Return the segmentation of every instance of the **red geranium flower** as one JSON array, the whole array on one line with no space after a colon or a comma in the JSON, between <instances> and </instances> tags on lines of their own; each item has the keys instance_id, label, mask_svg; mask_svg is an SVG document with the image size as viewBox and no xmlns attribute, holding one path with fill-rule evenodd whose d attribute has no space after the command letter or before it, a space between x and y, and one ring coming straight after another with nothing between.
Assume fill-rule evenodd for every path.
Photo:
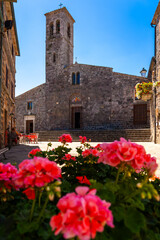
<instances>
[{"instance_id":1,"label":"red geranium flower","mask_svg":"<svg viewBox=\"0 0 160 240\"><path fill-rule=\"evenodd\" d=\"M87 138L85 136L81 137L83 136L79 136L79 138L82 144L85 144L83 143L87 142Z\"/></svg>"},{"instance_id":2,"label":"red geranium flower","mask_svg":"<svg viewBox=\"0 0 160 240\"><path fill-rule=\"evenodd\" d=\"M72 138L70 134L64 134L59 137L59 142L63 143L64 144L67 142L72 143Z\"/></svg>"},{"instance_id":3,"label":"red geranium flower","mask_svg":"<svg viewBox=\"0 0 160 240\"><path fill-rule=\"evenodd\" d=\"M150 156L150 154L146 154L146 152L143 146L127 141L123 138L121 138L120 141L113 141L115 142L109 144L107 143L100 144L101 152L98 153L99 159L98 158L98 163L102 162L106 164L110 165L114 167L119 167L119 165L123 163L123 164L131 166L135 169L136 172L140 172L141 170L146 169L149 175L150 176L154 175L155 172L158 166L158 165L155 158Z\"/></svg>"},{"instance_id":4,"label":"red geranium flower","mask_svg":"<svg viewBox=\"0 0 160 240\"><path fill-rule=\"evenodd\" d=\"M38 157L34 157L34 158L30 160L28 159L19 164L19 170L17 174L14 179L15 184L19 187L21 188L36 187L42 187L51 182L61 177L61 170L54 161L50 161L46 158Z\"/></svg>"},{"instance_id":5,"label":"red geranium flower","mask_svg":"<svg viewBox=\"0 0 160 240\"><path fill-rule=\"evenodd\" d=\"M31 150L28 155L28 157L31 157L36 156L37 153L43 151L41 149L37 148L32 150Z\"/></svg>"},{"instance_id":6,"label":"red geranium flower","mask_svg":"<svg viewBox=\"0 0 160 240\"><path fill-rule=\"evenodd\" d=\"M65 154L65 156L61 159L69 161L70 160L76 161L76 158L71 156L70 154Z\"/></svg>"},{"instance_id":7,"label":"red geranium flower","mask_svg":"<svg viewBox=\"0 0 160 240\"><path fill-rule=\"evenodd\" d=\"M17 168L12 165L9 163L6 164L0 163L0 185L5 187L5 188L10 189L13 188L11 187L16 188L14 184L13 179L17 174Z\"/></svg>"},{"instance_id":8,"label":"red geranium flower","mask_svg":"<svg viewBox=\"0 0 160 240\"><path fill-rule=\"evenodd\" d=\"M84 184L91 185L90 181L88 180L86 176L77 176L76 179L78 179L79 183Z\"/></svg>"},{"instance_id":9,"label":"red geranium flower","mask_svg":"<svg viewBox=\"0 0 160 240\"><path fill-rule=\"evenodd\" d=\"M77 236L79 240L87 240L95 238L97 232L104 232L104 226L107 225L112 228L114 228L113 219L113 215L110 209L109 211L110 203L100 199L96 194L96 190L94 189L91 190L87 187L78 187L75 189L76 193L70 193L60 199L57 205L60 211L60 213L52 217L50 221L50 225L53 232L55 229L55 235L62 233L64 238L67 239L73 238Z\"/></svg>"},{"instance_id":10,"label":"red geranium flower","mask_svg":"<svg viewBox=\"0 0 160 240\"><path fill-rule=\"evenodd\" d=\"M35 198L35 192L34 188L29 188L24 191L23 192L27 197L29 200L34 200Z\"/></svg>"}]
</instances>

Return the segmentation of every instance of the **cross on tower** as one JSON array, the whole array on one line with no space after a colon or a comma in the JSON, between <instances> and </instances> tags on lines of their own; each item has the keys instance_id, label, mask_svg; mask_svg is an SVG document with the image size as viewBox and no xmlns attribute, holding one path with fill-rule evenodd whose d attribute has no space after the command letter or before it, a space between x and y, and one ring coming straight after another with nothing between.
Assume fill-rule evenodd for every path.
<instances>
[{"instance_id":1,"label":"cross on tower","mask_svg":"<svg viewBox=\"0 0 160 240\"><path fill-rule=\"evenodd\" d=\"M61 2L59 5L60 9L63 5Z\"/></svg>"}]
</instances>

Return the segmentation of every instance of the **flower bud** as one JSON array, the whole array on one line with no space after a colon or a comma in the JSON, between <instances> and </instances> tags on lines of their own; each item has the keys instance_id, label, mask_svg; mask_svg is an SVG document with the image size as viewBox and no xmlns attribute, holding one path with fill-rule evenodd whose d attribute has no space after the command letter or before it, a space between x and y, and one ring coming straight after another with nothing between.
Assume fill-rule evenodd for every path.
<instances>
[{"instance_id":1,"label":"flower bud","mask_svg":"<svg viewBox=\"0 0 160 240\"><path fill-rule=\"evenodd\" d=\"M61 181L57 181L53 184L56 186L58 186L62 184L62 182Z\"/></svg>"},{"instance_id":2,"label":"flower bud","mask_svg":"<svg viewBox=\"0 0 160 240\"><path fill-rule=\"evenodd\" d=\"M50 191L50 187L48 185L46 188L46 191Z\"/></svg>"},{"instance_id":3,"label":"flower bud","mask_svg":"<svg viewBox=\"0 0 160 240\"><path fill-rule=\"evenodd\" d=\"M160 195L153 195L154 198L158 201L160 201Z\"/></svg>"},{"instance_id":4,"label":"flower bud","mask_svg":"<svg viewBox=\"0 0 160 240\"><path fill-rule=\"evenodd\" d=\"M56 192L57 197L60 198L61 196L61 192Z\"/></svg>"},{"instance_id":5,"label":"flower bud","mask_svg":"<svg viewBox=\"0 0 160 240\"><path fill-rule=\"evenodd\" d=\"M7 192L5 188L3 188L3 193L6 193Z\"/></svg>"},{"instance_id":6,"label":"flower bud","mask_svg":"<svg viewBox=\"0 0 160 240\"><path fill-rule=\"evenodd\" d=\"M148 199L151 199L152 197L152 196L150 192L148 192L147 195Z\"/></svg>"},{"instance_id":7,"label":"flower bud","mask_svg":"<svg viewBox=\"0 0 160 240\"><path fill-rule=\"evenodd\" d=\"M146 198L146 193L144 192L141 193L141 198L144 199Z\"/></svg>"},{"instance_id":8,"label":"flower bud","mask_svg":"<svg viewBox=\"0 0 160 240\"><path fill-rule=\"evenodd\" d=\"M129 177L131 177L131 172L128 172L127 175Z\"/></svg>"},{"instance_id":9,"label":"flower bud","mask_svg":"<svg viewBox=\"0 0 160 240\"><path fill-rule=\"evenodd\" d=\"M137 183L136 187L137 185L137 188L142 188L143 184L142 186L142 183Z\"/></svg>"},{"instance_id":10,"label":"flower bud","mask_svg":"<svg viewBox=\"0 0 160 240\"><path fill-rule=\"evenodd\" d=\"M56 187L54 188L55 192L61 192L61 188L60 187Z\"/></svg>"},{"instance_id":11,"label":"flower bud","mask_svg":"<svg viewBox=\"0 0 160 240\"><path fill-rule=\"evenodd\" d=\"M50 196L48 196L50 201L53 201L54 199L54 193L53 192L48 195Z\"/></svg>"}]
</instances>

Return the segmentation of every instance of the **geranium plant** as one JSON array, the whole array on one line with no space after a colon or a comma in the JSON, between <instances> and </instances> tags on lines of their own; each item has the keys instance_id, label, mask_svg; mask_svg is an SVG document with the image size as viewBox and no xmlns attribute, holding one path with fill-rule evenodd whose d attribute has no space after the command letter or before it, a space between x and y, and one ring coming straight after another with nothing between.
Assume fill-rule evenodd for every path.
<instances>
[{"instance_id":1,"label":"geranium plant","mask_svg":"<svg viewBox=\"0 0 160 240\"><path fill-rule=\"evenodd\" d=\"M141 83L137 83L135 87L135 94L138 99L141 99L142 97L142 95L148 94L152 94L152 91L153 83L151 82L146 83L148 82L143 82Z\"/></svg>"},{"instance_id":2,"label":"geranium plant","mask_svg":"<svg viewBox=\"0 0 160 240\"><path fill-rule=\"evenodd\" d=\"M92 239L99 240L156 240L160 239L160 206L159 201L160 187L160 179L154 176L158 165L155 158L146 152L143 146L126 140L122 138L118 141L111 143L107 143L99 144L95 147L88 143L86 137L79 136L81 144L74 156L70 154L71 148L68 147L67 143L72 141L71 136L64 134L59 139L61 143L56 149L50 142L46 151L38 150L32 151L29 155L31 159L24 160L17 169L10 164L0 164L0 192L1 196L0 211L0 233L2 239L10 240L13 239L22 239L26 240L31 239L60 240L64 239L81 240L88 240ZM12 198L4 197L9 194Z\"/></svg>"}]
</instances>

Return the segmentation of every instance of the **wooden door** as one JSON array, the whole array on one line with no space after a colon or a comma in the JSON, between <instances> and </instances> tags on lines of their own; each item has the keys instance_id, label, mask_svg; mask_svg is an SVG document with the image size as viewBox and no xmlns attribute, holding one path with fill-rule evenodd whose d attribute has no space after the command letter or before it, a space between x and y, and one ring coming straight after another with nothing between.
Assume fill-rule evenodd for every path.
<instances>
[{"instance_id":1,"label":"wooden door","mask_svg":"<svg viewBox=\"0 0 160 240\"><path fill-rule=\"evenodd\" d=\"M138 105L134 105L134 124L136 125L140 124L138 125L143 124L147 124L147 104L136 104Z\"/></svg>"}]
</instances>

